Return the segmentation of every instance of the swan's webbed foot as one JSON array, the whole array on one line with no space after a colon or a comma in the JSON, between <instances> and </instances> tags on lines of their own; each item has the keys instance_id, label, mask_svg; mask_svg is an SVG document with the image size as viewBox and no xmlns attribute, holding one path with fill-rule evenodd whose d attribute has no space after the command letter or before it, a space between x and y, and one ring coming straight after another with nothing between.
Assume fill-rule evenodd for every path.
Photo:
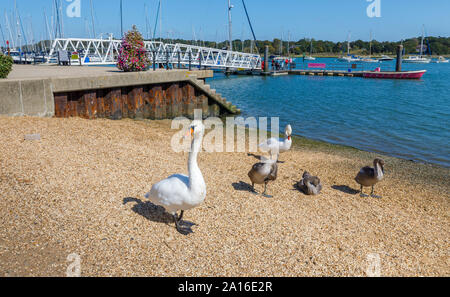
<instances>
[{"instance_id":1,"label":"swan's webbed foot","mask_svg":"<svg viewBox=\"0 0 450 297\"><path fill-rule=\"evenodd\" d=\"M273 196L269 195L265 192L267 192L267 182L265 185L264 191L261 195L266 198L273 198Z\"/></svg>"},{"instance_id":2,"label":"swan's webbed foot","mask_svg":"<svg viewBox=\"0 0 450 297\"><path fill-rule=\"evenodd\" d=\"M372 190L370 196L373 198L380 199L383 197L381 196L375 195L374 192L374 188L372 185Z\"/></svg>"},{"instance_id":3,"label":"swan's webbed foot","mask_svg":"<svg viewBox=\"0 0 450 297\"><path fill-rule=\"evenodd\" d=\"M255 190L254 185L254 183L252 183L252 188L251 186L250 193L251 193L255 195L256 195L260 194Z\"/></svg>"},{"instance_id":4,"label":"swan's webbed foot","mask_svg":"<svg viewBox=\"0 0 450 297\"><path fill-rule=\"evenodd\" d=\"M360 193L360 197L364 198L368 198L370 196L368 195L363 193L363 187L361 184Z\"/></svg>"},{"instance_id":5,"label":"swan's webbed foot","mask_svg":"<svg viewBox=\"0 0 450 297\"><path fill-rule=\"evenodd\" d=\"M194 232L193 231L189 226L186 225L184 227L181 222L175 222L177 231L183 235L188 235Z\"/></svg>"},{"instance_id":6,"label":"swan's webbed foot","mask_svg":"<svg viewBox=\"0 0 450 297\"><path fill-rule=\"evenodd\" d=\"M176 213L174 214L174 218L177 231L182 234L185 235L187 235L193 233L193 232L189 225L188 224L184 225L182 219L184 212L185 211L181 211L181 213L179 217L178 217Z\"/></svg>"}]
</instances>

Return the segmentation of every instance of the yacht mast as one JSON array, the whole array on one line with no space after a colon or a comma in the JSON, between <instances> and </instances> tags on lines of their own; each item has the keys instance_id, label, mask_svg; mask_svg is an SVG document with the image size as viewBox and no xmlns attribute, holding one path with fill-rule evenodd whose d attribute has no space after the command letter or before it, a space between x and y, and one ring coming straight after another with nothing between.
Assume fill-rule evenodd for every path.
<instances>
[{"instance_id":1,"label":"yacht mast","mask_svg":"<svg viewBox=\"0 0 450 297\"><path fill-rule=\"evenodd\" d=\"M64 37L64 24L63 9L62 0L60 0L59 5L60 25L61 23L61 35L63 39Z\"/></svg>"},{"instance_id":2,"label":"yacht mast","mask_svg":"<svg viewBox=\"0 0 450 297\"><path fill-rule=\"evenodd\" d=\"M283 32L281 33L280 46L280 56L284 55L283 54L283 45L282 47L283 43Z\"/></svg>"},{"instance_id":3,"label":"yacht mast","mask_svg":"<svg viewBox=\"0 0 450 297\"><path fill-rule=\"evenodd\" d=\"M6 41L4 35L3 30L1 26L1 23L0 26L0 31L2 35L2 39L4 44L5 44L5 48L6 46Z\"/></svg>"},{"instance_id":4,"label":"yacht mast","mask_svg":"<svg viewBox=\"0 0 450 297\"><path fill-rule=\"evenodd\" d=\"M5 15L6 23L9 33L11 45L12 48L15 48L15 40L12 33L11 25L8 18L8 15L5 9Z\"/></svg>"},{"instance_id":5,"label":"yacht mast","mask_svg":"<svg viewBox=\"0 0 450 297\"><path fill-rule=\"evenodd\" d=\"M349 31L347 42L347 54L349 57L350 53L350 40L351 32Z\"/></svg>"},{"instance_id":6,"label":"yacht mast","mask_svg":"<svg viewBox=\"0 0 450 297\"><path fill-rule=\"evenodd\" d=\"M121 28L121 38L123 38L123 5L122 0L120 0L120 12Z\"/></svg>"},{"instance_id":7,"label":"yacht mast","mask_svg":"<svg viewBox=\"0 0 450 297\"><path fill-rule=\"evenodd\" d=\"M160 5L159 6L159 18L160 16L159 24L160 38L160 42L162 42L162 0L159 0Z\"/></svg>"},{"instance_id":8,"label":"yacht mast","mask_svg":"<svg viewBox=\"0 0 450 297\"><path fill-rule=\"evenodd\" d=\"M228 0L228 13L229 31L229 50L232 51L233 51L232 38L232 21L231 10L234 6L231 4L231 0Z\"/></svg>"},{"instance_id":9,"label":"yacht mast","mask_svg":"<svg viewBox=\"0 0 450 297\"><path fill-rule=\"evenodd\" d=\"M288 58L290 55L290 51L289 47L290 41L290 31L288 31L288 35L287 48L287 54Z\"/></svg>"},{"instance_id":10,"label":"yacht mast","mask_svg":"<svg viewBox=\"0 0 450 297\"><path fill-rule=\"evenodd\" d=\"M149 26L148 9L146 3L144 3L145 18L145 22L146 30L147 39L149 39L149 30L150 32Z\"/></svg>"},{"instance_id":11,"label":"yacht mast","mask_svg":"<svg viewBox=\"0 0 450 297\"><path fill-rule=\"evenodd\" d=\"M62 36L61 32L60 19L59 8L59 4L58 0L56 0L54 1L55 17L55 26L56 24L55 31L55 38L61 38Z\"/></svg>"},{"instance_id":12,"label":"yacht mast","mask_svg":"<svg viewBox=\"0 0 450 297\"><path fill-rule=\"evenodd\" d=\"M424 26L423 24L422 31L421 45L420 50L420 56L421 58L423 54L423 50L424 34Z\"/></svg>"},{"instance_id":13,"label":"yacht mast","mask_svg":"<svg viewBox=\"0 0 450 297\"><path fill-rule=\"evenodd\" d=\"M49 40L52 40L52 36L53 36L52 32L49 26L48 20L46 15L45 8L43 12L46 26L46 30L49 37Z\"/></svg>"},{"instance_id":14,"label":"yacht mast","mask_svg":"<svg viewBox=\"0 0 450 297\"><path fill-rule=\"evenodd\" d=\"M96 38L95 24L94 19L93 7L93 3L92 0L90 0L90 8L91 12L92 26L93 33L94 37L92 38Z\"/></svg>"},{"instance_id":15,"label":"yacht mast","mask_svg":"<svg viewBox=\"0 0 450 297\"><path fill-rule=\"evenodd\" d=\"M18 42L19 50L20 52L22 48L21 36L22 38L20 27L20 25L18 13L16 0L14 2L15 11L16 23L16 34L18 38Z\"/></svg>"}]
</instances>

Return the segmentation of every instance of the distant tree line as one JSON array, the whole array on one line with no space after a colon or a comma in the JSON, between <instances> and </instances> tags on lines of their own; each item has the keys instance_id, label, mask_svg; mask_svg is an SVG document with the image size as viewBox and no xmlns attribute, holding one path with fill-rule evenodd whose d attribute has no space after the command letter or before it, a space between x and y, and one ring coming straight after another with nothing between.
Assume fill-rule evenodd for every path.
<instances>
[{"instance_id":1,"label":"distant tree line","mask_svg":"<svg viewBox=\"0 0 450 297\"><path fill-rule=\"evenodd\" d=\"M311 43L311 39L302 39L298 41L293 41L289 42L278 39L271 41L265 40L256 42L259 54L262 54L266 45L269 45L269 54L277 54L286 55L289 47L290 54L299 55L310 52ZM313 54L332 54L336 55L347 51L347 42L337 42L318 40L313 39L312 46L312 50ZM426 37L424 44L425 49L429 43L432 55L450 55L450 37ZM382 54L394 54L398 45L402 43L402 41L392 42L381 42L374 40L371 47L373 55ZM222 48L224 49L229 47L229 41L218 42L202 41L176 39L174 40L162 40L166 42L191 44L208 47ZM357 40L350 42L350 52L358 54L369 54L370 41ZM405 54L413 54L418 53L420 49L421 37L403 40L403 45L405 49ZM233 49L237 51L251 52L251 47L256 43L249 40L243 41L238 39L233 41ZM256 54L256 45L252 51Z\"/></svg>"}]
</instances>

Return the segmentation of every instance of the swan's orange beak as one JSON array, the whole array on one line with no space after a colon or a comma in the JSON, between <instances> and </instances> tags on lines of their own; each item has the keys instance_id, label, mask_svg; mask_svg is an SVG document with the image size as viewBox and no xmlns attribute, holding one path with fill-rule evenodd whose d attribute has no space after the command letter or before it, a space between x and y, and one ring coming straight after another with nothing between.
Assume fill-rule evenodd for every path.
<instances>
[{"instance_id":1,"label":"swan's orange beak","mask_svg":"<svg viewBox=\"0 0 450 297\"><path fill-rule=\"evenodd\" d=\"M288 136L288 140L290 141L291 140L291 136Z\"/></svg>"},{"instance_id":2,"label":"swan's orange beak","mask_svg":"<svg viewBox=\"0 0 450 297\"><path fill-rule=\"evenodd\" d=\"M194 132L194 128L191 127L188 131L185 136L188 137L193 136Z\"/></svg>"}]
</instances>

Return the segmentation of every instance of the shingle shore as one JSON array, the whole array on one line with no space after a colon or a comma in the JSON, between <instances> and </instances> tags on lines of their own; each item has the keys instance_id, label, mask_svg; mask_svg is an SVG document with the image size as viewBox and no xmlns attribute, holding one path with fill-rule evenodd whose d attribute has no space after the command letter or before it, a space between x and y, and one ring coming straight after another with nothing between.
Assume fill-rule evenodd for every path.
<instances>
[{"instance_id":1,"label":"shingle shore","mask_svg":"<svg viewBox=\"0 0 450 297\"><path fill-rule=\"evenodd\" d=\"M353 179L360 167L371 164L376 154L357 151L343 151L299 146L280 157L278 180L268 186L269 192L275 198L269 199L249 194L247 172L257 160L245 153L200 153L199 164L207 184L206 202L197 209L186 212L184 219L196 224L192 235L184 236L177 232L170 216L145 200L144 195L154 183L174 173L186 173L187 153L174 153L169 145L173 134L169 121L98 120L39 118L0 118L0 276L65 276L68 265L67 256L74 252L81 256L81 274L85 276L365 276L368 265L367 255L375 253L380 255L381 275L386 276L450 276L449 245L449 201L450 185L448 169L386 157L386 179L375 189L382 199L362 198L352 189L359 189ZM293 187L305 170L319 176L324 184L323 194L316 197L305 196ZM25 140L24 135L40 134L42 140Z\"/></svg>"}]
</instances>

